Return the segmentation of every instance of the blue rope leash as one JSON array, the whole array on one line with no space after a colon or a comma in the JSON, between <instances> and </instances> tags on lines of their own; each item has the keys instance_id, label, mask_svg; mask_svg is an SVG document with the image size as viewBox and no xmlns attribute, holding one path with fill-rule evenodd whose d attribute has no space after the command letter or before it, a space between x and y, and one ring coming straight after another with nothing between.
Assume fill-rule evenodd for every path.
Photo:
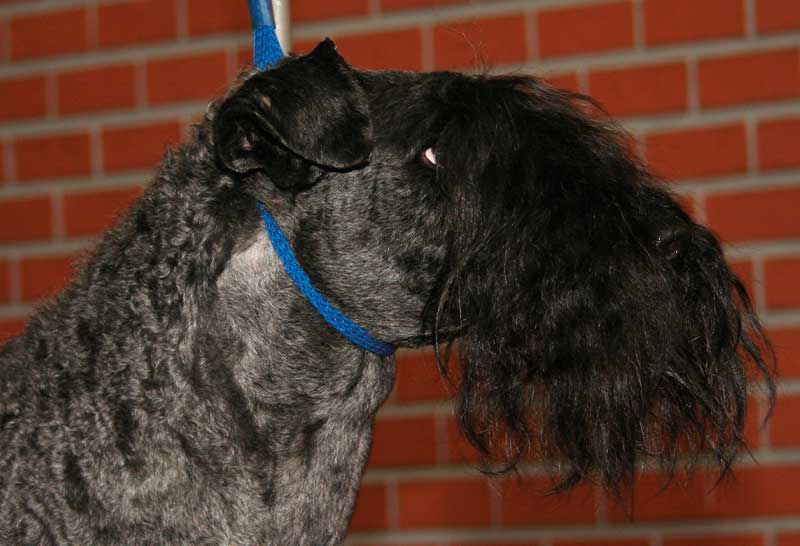
<instances>
[{"instance_id":1,"label":"blue rope leash","mask_svg":"<svg viewBox=\"0 0 800 546\"><path fill-rule=\"evenodd\" d=\"M377 340L333 305L316 289L298 261L287 238L263 204L259 202L258 206L272 244L283 263L285 270L311 304L313 305L326 321L352 343L368 351L383 357L392 355L396 349L394 345ZM274 66L284 57L276 32L276 26L271 0L249 0L249 4L254 36L254 63L261 71Z\"/></svg>"},{"instance_id":2,"label":"blue rope leash","mask_svg":"<svg viewBox=\"0 0 800 546\"><path fill-rule=\"evenodd\" d=\"M249 0L249 5L254 37L254 64L261 70L265 70L269 67L275 66L284 56L282 49L277 37L275 17L270 0Z\"/></svg>"},{"instance_id":3,"label":"blue rope leash","mask_svg":"<svg viewBox=\"0 0 800 546\"><path fill-rule=\"evenodd\" d=\"M370 352L383 357L392 355L396 349L394 345L376 339L329 302L313 285L310 279L299 263L286 236L263 204L259 202L258 207L265 224L266 230L274 248L281 259L287 273L308 300L329 324L337 330L352 343Z\"/></svg>"}]
</instances>

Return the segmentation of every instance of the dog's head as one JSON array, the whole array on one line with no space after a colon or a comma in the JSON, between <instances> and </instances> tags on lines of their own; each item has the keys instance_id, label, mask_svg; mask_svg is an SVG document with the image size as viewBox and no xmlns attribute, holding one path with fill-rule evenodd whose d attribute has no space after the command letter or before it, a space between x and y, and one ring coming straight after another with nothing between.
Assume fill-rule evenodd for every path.
<instances>
[{"instance_id":1,"label":"dog's head","mask_svg":"<svg viewBox=\"0 0 800 546\"><path fill-rule=\"evenodd\" d=\"M693 221L629 150L624 132L587 113L588 100L553 88L533 77L496 77L441 73L362 72L349 67L328 40L309 55L290 59L274 70L251 76L219 106L215 119L215 145L221 161L247 192L274 205L276 214L294 227L295 250L328 295L373 332L404 345L453 342L460 358L458 414L465 434L487 457L511 468L531 450L563 461L561 485L568 486L592 475L611 488L631 477L640 459L654 456L670 468L685 450L713 455L725 471L741 449L749 383L758 371L771 395L768 347L744 288L726 264L715 235Z\"/></svg>"}]
</instances>

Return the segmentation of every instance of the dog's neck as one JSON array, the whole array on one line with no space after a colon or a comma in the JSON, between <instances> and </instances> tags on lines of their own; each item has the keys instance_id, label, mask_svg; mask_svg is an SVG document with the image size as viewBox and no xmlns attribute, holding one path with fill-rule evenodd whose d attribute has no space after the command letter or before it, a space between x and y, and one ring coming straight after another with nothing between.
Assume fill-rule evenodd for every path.
<instances>
[{"instance_id":1,"label":"dog's neck","mask_svg":"<svg viewBox=\"0 0 800 546\"><path fill-rule=\"evenodd\" d=\"M369 451L374 414L389 393L394 379L394 359L381 359L350 344L319 316L288 278L265 233L261 229L246 247L235 253L218 281L219 295L216 325L223 344L230 345L224 338L228 335L239 348L229 365L233 381L247 402L252 425L240 434L262 438L269 454L261 453L262 462L272 467L271 493L273 506L282 513L274 518L274 524L288 526L277 533L289 540L316 544L343 537Z\"/></svg>"}]
</instances>

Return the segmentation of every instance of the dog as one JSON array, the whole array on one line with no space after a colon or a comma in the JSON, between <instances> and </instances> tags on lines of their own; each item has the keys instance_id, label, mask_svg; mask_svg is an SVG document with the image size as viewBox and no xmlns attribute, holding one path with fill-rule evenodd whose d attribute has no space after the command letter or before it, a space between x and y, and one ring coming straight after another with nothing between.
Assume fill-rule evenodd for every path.
<instances>
[{"instance_id":1,"label":"dog","mask_svg":"<svg viewBox=\"0 0 800 546\"><path fill-rule=\"evenodd\" d=\"M32 317L25 332L4 345L0 353L0 541L4 544L141 544L335 545L344 539L368 456L375 413L392 389L395 372L394 349L434 345L443 371L457 387L456 413L463 432L484 457L486 471L510 471L532 452L557 462L554 487L558 491L590 479L615 492L631 480L640 464L658 461L668 472L687 459L713 459L724 475L742 449L748 387L755 382L773 392L771 351L742 284L729 269L715 235L692 219L631 151L626 134L594 111L590 99L556 89L533 77L356 70L325 40L306 56L292 56L270 71L246 73L225 97L212 104L190 142L169 152L150 187L83 262L70 286Z\"/></svg>"}]
</instances>

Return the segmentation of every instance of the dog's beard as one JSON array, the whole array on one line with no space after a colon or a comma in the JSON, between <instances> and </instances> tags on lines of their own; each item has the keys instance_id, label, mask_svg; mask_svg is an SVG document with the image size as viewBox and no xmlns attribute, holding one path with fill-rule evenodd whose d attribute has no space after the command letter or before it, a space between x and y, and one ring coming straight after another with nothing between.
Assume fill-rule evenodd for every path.
<instances>
[{"instance_id":1,"label":"dog's beard","mask_svg":"<svg viewBox=\"0 0 800 546\"><path fill-rule=\"evenodd\" d=\"M693 226L682 236L676 256L659 248L648 254L637 248L618 249L587 264L558 255L528 260L529 252L509 248L514 264L503 273L513 278L496 279L478 255L466 261L440 296L442 339L451 339L445 326L451 318L464 323L456 344L459 356L457 413L462 430L494 468L509 469L531 454L562 462L559 489L571 486L586 478L595 478L612 490L632 477L639 462L653 457L671 472L682 454L710 454L725 473L742 448L748 394L748 371L752 367L764 376L768 390L772 389L765 352L769 346L752 311L746 291L722 259L716 240L701 226Z\"/></svg>"},{"instance_id":2,"label":"dog's beard","mask_svg":"<svg viewBox=\"0 0 800 546\"><path fill-rule=\"evenodd\" d=\"M639 463L654 458L670 473L685 456L691 462L708 455L725 473L744 446L743 433L752 369L760 375L771 401L774 396L769 345L754 314L746 291L725 262L718 240L705 228L694 223L627 150L623 135L613 127L591 120L570 104L571 97L530 82L515 82L516 87L528 85L537 102L527 122L519 111L514 115L538 131L527 144L522 137L495 137L492 151L471 151L447 165L441 178L444 193L459 206L447 208L447 264L431 304L434 337L442 343L458 331L457 413L462 431L494 468L510 470L531 454L561 463L556 488L567 488L589 477L615 492L632 478ZM498 149L518 154L477 166L472 158L490 157ZM442 357L439 365L448 373L447 359Z\"/></svg>"}]
</instances>

